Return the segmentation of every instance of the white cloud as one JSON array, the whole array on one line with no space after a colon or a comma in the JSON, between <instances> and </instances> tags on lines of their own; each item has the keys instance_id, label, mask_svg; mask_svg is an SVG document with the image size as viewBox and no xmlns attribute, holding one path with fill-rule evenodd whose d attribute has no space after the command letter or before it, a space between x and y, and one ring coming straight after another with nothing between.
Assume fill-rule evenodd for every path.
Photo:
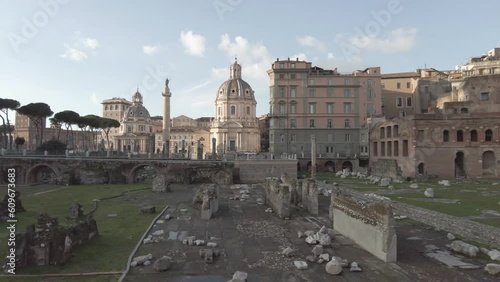
<instances>
[{"instance_id":1,"label":"white cloud","mask_svg":"<svg viewBox=\"0 0 500 282\"><path fill-rule=\"evenodd\" d=\"M98 98L96 93L94 92L93 92L90 97L91 102L100 107L101 106L101 102L99 98Z\"/></svg>"},{"instance_id":2,"label":"white cloud","mask_svg":"<svg viewBox=\"0 0 500 282\"><path fill-rule=\"evenodd\" d=\"M158 45L145 45L144 44L143 49L144 54L148 55L152 55L158 52L160 48Z\"/></svg>"},{"instance_id":3,"label":"white cloud","mask_svg":"<svg viewBox=\"0 0 500 282\"><path fill-rule=\"evenodd\" d=\"M296 38L299 44L302 46L315 48L321 51L324 51L326 48L326 44L314 37L309 35L305 35L307 36L297 36L297 38Z\"/></svg>"},{"instance_id":4,"label":"white cloud","mask_svg":"<svg viewBox=\"0 0 500 282\"><path fill-rule=\"evenodd\" d=\"M327 55L327 58L330 59L335 59L336 57L332 54L334 53L329 52Z\"/></svg>"},{"instance_id":5,"label":"white cloud","mask_svg":"<svg viewBox=\"0 0 500 282\"><path fill-rule=\"evenodd\" d=\"M225 79L229 78L229 69L227 68L212 68L211 71L214 78L221 79Z\"/></svg>"},{"instance_id":6,"label":"white cloud","mask_svg":"<svg viewBox=\"0 0 500 282\"><path fill-rule=\"evenodd\" d=\"M202 35L198 34L195 34L191 31L186 31L188 32L181 31L180 40L185 49L186 53L197 56L203 56L205 51L205 39Z\"/></svg>"},{"instance_id":7,"label":"white cloud","mask_svg":"<svg viewBox=\"0 0 500 282\"><path fill-rule=\"evenodd\" d=\"M70 47L67 45L65 45L66 51L60 56L66 59L71 60L77 62L81 62L87 59L88 59L88 55L84 52L78 49Z\"/></svg>"},{"instance_id":8,"label":"white cloud","mask_svg":"<svg viewBox=\"0 0 500 282\"><path fill-rule=\"evenodd\" d=\"M84 39L80 39L81 44L82 43L84 47L92 49L96 49L99 45L99 43L97 39L93 38L82 38Z\"/></svg>"},{"instance_id":9,"label":"white cloud","mask_svg":"<svg viewBox=\"0 0 500 282\"><path fill-rule=\"evenodd\" d=\"M307 61L307 57L304 53L300 53L292 56L290 56L290 60L296 60L297 58L301 61Z\"/></svg>"},{"instance_id":10,"label":"white cloud","mask_svg":"<svg viewBox=\"0 0 500 282\"><path fill-rule=\"evenodd\" d=\"M384 38L380 36L376 36L358 35L347 38L348 42L353 46L357 48L367 50L374 51L378 51L388 53L392 53L405 52L411 50L415 45L417 30L414 28L407 29L403 28L399 28L401 29L392 30L388 36ZM337 37L342 40L343 36Z\"/></svg>"},{"instance_id":11,"label":"white cloud","mask_svg":"<svg viewBox=\"0 0 500 282\"><path fill-rule=\"evenodd\" d=\"M220 43L219 43L218 48L226 53L226 55L233 61L236 56L238 61L242 66L242 73L243 77L248 77L257 80L263 80L267 81L269 78L266 72L271 66L273 59L272 55L264 45L260 42L252 43L247 39L241 36L236 36L233 41L228 34L222 34ZM212 69L212 73L216 75L222 75L222 69ZM229 78L229 72L227 69L224 78Z\"/></svg>"},{"instance_id":12,"label":"white cloud","mask_svg":"<svg viewBox=\"0 0 500 282\"><path fill-rule=\"evenodd\" d=\"M206 86L210 84L211 82L212 81L208 80L204 82L191 88L186 91L187 92L193 92L197 90L201 89Z\"/></svg>"}]
</instances>

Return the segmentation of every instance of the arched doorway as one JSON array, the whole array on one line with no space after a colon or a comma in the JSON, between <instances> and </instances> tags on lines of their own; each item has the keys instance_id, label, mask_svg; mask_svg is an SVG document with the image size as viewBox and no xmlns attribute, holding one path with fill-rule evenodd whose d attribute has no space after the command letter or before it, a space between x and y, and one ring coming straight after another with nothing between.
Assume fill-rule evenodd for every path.
<instances>
[{"instance_id":1,"label":"arched doorway","mask_svg":"<svg viewBox=\"0 0 500 282\"><path fill-rule=\"evenodd\" d=\"M128 178L128 182L129 184L140 183L151 183L154 178L156 177L157 173L157 171L155 167L146 164L142 164L134 167L130 172Z\"/></svg>"},{"instance_id":2,"label":"arched doorway","mask_svg":"<svg viewBox=\"0 0 500 282\"><path fill-rule=\"evenodd\" d=\"M312 167L311 161L309 161L306 166L306 171L309 171L310 173L311 169L311 165Z\"/></svg>"},{"instance_id":3,"label":"arched doorway","mask_svg":"<svg viewBox=\"0 0 500 282\"><path fill-rule=\"evenodd\" d=\"M425 174L425 170L424 163L420 163L417 168L418 175L422 175Z\"/></svg>"},{"instance_id":4,"label":"arched doorway","mask_svg":"<svg viewBox=\"0 0 500 282\"><path fill-rule=\"evenodd\" d=\"M464 158L464 153L462 152L458 152L456 153L455 164L455 177L466 177L466 173L464 163L465 163Z\"/></svg>"},{"instance_id":5,"label":"arched doorway","mask_svg":"<svg viewBox=\"0 0 500 282\"><path fill-rule=\"evenodd\" d=\"M496 169L496 157L493 151L485 151L482 155L482 169L483 175L495 175Z\"/></svg>"},{"instance_id":6,"label":"arched doorway","mask_svg":"<svg viewBox=\"0 0 500 282\"><path fill-rule=\"evenodd\" d=\"M325 167L325 172L335 172L335 164L331 161L327 161L325 164L324 169Z\"/></svg>"},{"instance_id":7,"label":"arched doorway","mask_svg":"<svg viewBox=\"0 0 500 282\"><path fill-rule=\"evenodd\" d=\"M58 173L56 169L51 166L47 164L38 164L29 169L27 173L26 174L26 182L27 184L32 183L49 183L54 182L57 177L58 177Z\"/></svg>"},{"instance_id":8,"label":"arched doorway","mask_svg":"<svg viewBox=\"0 0 500 282\"><path fill-rule=\"evenodd\" d=\"M346 161L342 163L342 170L347 169L349 169L350 172L353 172L353 166L351 162L350 161Z\"/></svg>"}]
</instances>

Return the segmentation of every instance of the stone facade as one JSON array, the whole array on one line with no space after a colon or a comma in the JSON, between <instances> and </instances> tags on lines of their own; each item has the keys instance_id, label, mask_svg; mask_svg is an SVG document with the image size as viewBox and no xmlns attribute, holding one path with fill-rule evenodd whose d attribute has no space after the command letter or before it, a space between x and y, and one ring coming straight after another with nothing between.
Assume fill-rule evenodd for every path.
<instances>
[{"instance_id":1,"label":"stone facade","mask_svg":"<svg viewBox=\"0 0 500 282\"><path fill-rule=\"evenodd\" d=\"M283 173L287 173L291 178L297 178L297 164L296 160L234 160L235 167L238 171L238 181L242 183L261 183L268 177L280 177Z\"/></svg>"},{"instance_id":2,"label":"stone facade","mask_svg":"<svg viewBox=\"0 0 500 282\"><path fill-rule=\"evenodd\" d=\"M333 226L335 230L354 241L357 244L380 259L386 262L397 262L397 236L395 232L393 215L391 206L386 203L380 201L373 203L369 203L358 200L348 195L343 194L332 193L331 200L331 204L333 220Z\"/></svg>"},{"instance_id":3,"label":"stone facade","mask_svg":"<svg viewBox=\"0 0 500 282\"><path fill-rule=\"evenodd\" d=\"M264 188L265 192L265 200L266 204L270 206L277 215L281 218L286 218L290 216L290 205L291 201L290 184L284 184L276 177L270 177L266 179Z\"/></svg>"},{"instance_id":4,"label":"stone facade","mask_svg":"<svg viewBox=\"0 0 500 282\"><path fill-rule=\"evenodd\" d=\"M241 66L236 62L230 66L230 79L221 84L217 92L215 104L216 114L210 129L210 139L215 138L216 142L216 154L223 154L227 152L239 152L243 151L260 152L260 145L261 143L259 125L256 116L256 103L254 92L249 84L242 79Z\"/></svg>"}]
</instances>

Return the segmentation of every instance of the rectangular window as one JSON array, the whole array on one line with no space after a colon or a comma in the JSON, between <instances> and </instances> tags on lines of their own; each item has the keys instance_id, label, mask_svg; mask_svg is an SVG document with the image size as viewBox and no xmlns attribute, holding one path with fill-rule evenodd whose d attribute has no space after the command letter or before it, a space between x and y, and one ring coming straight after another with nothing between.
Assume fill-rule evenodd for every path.
<instances>
[{"instance_id":1,"label":"rectangular window","mask_svg":"<svg viewBox=\"0 0 500 282\"><path fill-rule=\"evenodd\" d=\"M326 153L334 153L334 147L332 146L326 146Z\"/></svg>"},{"instance_id":2,"label":"rectangular window","mask_svg":"<svg viewBox=\"0 0 500 282\"><path fill-rule=\"evenodd\" d=\"M296 103L292 103L290 106L290 113L295 114L297 109L297 107Z\"/></svg>"},{"instance_id":3,"label":"rectangular window","mask_svg":"<svg viewBox=\"0 0 500 282\"><path fill-rule=\"evenodd\" d=\"M394 141L394 145L393 150L394 154L392 155L396 156L399 156L399 143L398 141Z\"/></svg>"},{"instance_id":4,"label":"rectangular window","mask_svg":"<svg viewBox=\"0 0 500 282\"><path fill-rule=\"evenodd\" d=\"M481 101L488 101L489 99L489 94L488 92L484 92L482 93L481 94Z\"/></svg>"},{"instance_id":5,"label":"rectangular window","mask_svg":"<svg viewBox=\"0 0 500 282\"><path fill-rule=\"evenodd\" d=\"M309 103L309 113L313 113L312 114L316 113L316 103Z\"/></svg>"},{"instance_id":6,"label":"rectangular window","mask_svg":"<svg viewBox=\"0 0 500 282\"><path fill-rule=\"evenodd\" d=\"M381 149L380 147L381 151L381 156L385 156L386 154L385 149L386 151L386 146L385 142L381 142Z\"/></svg>"},{"instance_id":7,"label":"rectangular window","mask_svg":"<svg viewBox=\"0 0 500 282\"><path fill-rule=\"evenodd\" d=\"M393 142L389 141L387 143L387 156L392 156L392 143Z\"/></svg>"},{"instance_id":8,"label":"rectangular window","mask_svg":"<svg viewBox=\"0 0 500 282\"><path fill-rule=\"evenodd\" d=\"M350 121L351 120L347 119L345 121L345 128L350 128Z\"/></svg>"},{"instance_id":9,"label":"rectangular window","mask_svg":"<svg viewBox=\"0 0 500 282\"><path fill-rule=\"evenodd\" d=\"M349 88L345 88L344 91L344 97L350 97L350 89Z\"/></svg>"},{"instance_id":10,"label":"rectangular window","mask_svg":"<svg viewBox=\"0 0 500 282\"><path fill-rule=\"evenodd\" d=\"M344 85L350 85L350 79L346 78L345 80L344 78Z\"/></svg>"},{"instance_id":11,"label":"rectangular window","mask_svg":"<svg viewBox=\"0 0 500 282\"><path fill-rule=\"evenodd\" d=\"M333 88L327 88L327 97L333 97L334 96L333 93Z\"/></svg>"},{"instance_id":12,"label":"rectangular window","mask_svg":"<svg viewBox=\"0 0 500 282\"><path fill-rule=\"evenodd\" d=\"M285 141L285 137L284 134L280 134L280 138L281 142L284 142Z\"/></svg>"},{"instance_id":13,"label":"rectangular window","mask_svg":"<svg viewBox=\"0 0 500 282\"><path fill-rule=\"evenodd\" d=\"M372 88L373 82L370 78L369 80L368 78L367 83L368 88Z\"/></svg>"},{"instance_id":14,"label":"rectangular window","mask_svg":"<svg viewBox=\"0 0 500 282\"><path fill-rule=\"evenodd\" d=\"M406 100L406 106L408 107L412 107L412 97L407 97Z\"/></svg>"},{"instance_id":15,"label":"rectangular window","mask_svg":"<svg viewBox=\"0 0 500 282\"><path fill-rule=\"evenodd\" d=\"M397 85L397 89L400 89L401 87L401 83L398 82Z\"/></svg>"},{"instance_id":16,"label":"rectangular window","mask_svg":"<svg viewBox=\"0 0 500 282\"><path fill-rule=\"evenodd\" d=\"M349 134L345 134L345 142L351 142L351 135Z\"/></svg>"},{"instance_id":17,"label":"rectangular window","mask_svg":"<svg viewBox=\"0 0 500 282\"><path fill-rule=\"evenodd\" d=\"M315 96L315 89L309 89L309 97L314 98Z\"/></svg>"},{"instance_id":18,"label":"rectangular window","mask_svg":"<svg viewBox=\"0 0 500 282\"><path fill-rule=\"evenodd\" d=\"M279 113L285 114L283 113L285 113L285 109L286 105L284 103L280 103L282 104L279 104Z\"/></svg>"},{"instance_id":19,"label":"rectangular window","mask_svg":"<svg viewBox=\"0 0 500 282\"><path fill-rule=\"evenodd\" d=\"M328 143L332 143L333 141L333 134L328 134L327 137L327 141Z\"/></svg>"},{"instance_id":20,"label":"rectangular window","mask_svg":"<svg viewBox=\"0 0 500 282\"><path fill-rule=\"evenodd\" d=\"M333 120L332 119L328 119L327 122L327 128L332 128L333 126Z\"/></svg>"},{"instance_id":21,"label":"rectangular window","mask_svg":"<svg viewBox=\"0 0 500 282\"><path fill-rule=\"evenodd\" d=\"M292 98L296 97L296 88L291 88L290 91L290 95Z\"/></svg>"},{"instance_id":22,"label":"rectangular window","mask_svg":"<svg viewBox=\"0 0 500 282\"><path fill-rule=\"evenodd\" d=\"M368 89L367 91L367 95L368 99L372 99L373 98L373 94L372 89Z\"/></svg>"},{"instance_id":23,"label":"rectangular window","mask_svg":"<svg viewBox=\"0 0 500 282\"><path fill-rule=\"evenodd\" d=\"M373 147L372 151L374 156L378 156L378 144L377 142L373 142Z\"/></svg>"},{"instance_id":24,"label":"rectangular window","mask_svg":"<svg viewBox=\"0 0 500 282\"><path fill-rule=\"evenodd\" d=\"M279 128L281 129L285 128L285 119L279 119Z\"/></svg>"},{"instance_id":25,"label":"rectangular window","mask_svg":"<svg viewBox=\"0 0 500 282\"><path fill-rule=\"evenodd\" d=\"M280 63L279 65L280 69L281 69L285 68L285 64L284 63Z\"/></svg>"},{"instance_id":26,"label":"rectangular window","mask_svg":"<svg viewBox=\"0 0 500 282\"><path fill-rule=\"evenodd\" d=\"M334 104L332 103L328 103L326 104L327 108L327 113L331 113L330 114L334 112L333 110L334 108Z\"/></svg>"},{"instance_id":27,"label":"rectangular window","mask_svg":"<svg viewBox=\"0 0 500 282\"><path fill-rule=\"evenodd\" d=\"M290 127L292 128L296 128L296 120L295 119L291 119L290 122Z\"/></svg>"},{"instance_id":28,"label":"rectangular window","mask_svg":"<svg viewBox=\"0 0 500 282\"><path fill-rule=\"evenodd\" d=\"M332 79L328 79L328 85L331 86L333 85L333 83Z\"/></svg>"},{"instance_id":29,"label":"rectangular window","mask_svg":"<svg viewBox=\"0 0 500 282\"><path fill-rule=\"evenodd\" d=\"M314 119L310 119L309 122L310 122L309 126L310 128L314 128L315 126L315 120Z\"/></svg>"},{"instance_id":30,"label":"rectangular window","mask_svg":"<svg viewBox=\"0 0 500 282\"><path fill-rule=\"evenodd\" d=\"M315 83L314 79L310 79L309 84L310 85L315 85Z\"/></svg>"},{"instance_id":31,"label":"rectangular window","mask_svg":"<svg viewBox=\"0 0 500 282\"><path fill-rule=\"evenodd\" d=\"M285 79L285 74L279 74L279 79Z\"/></svg>"},{"instance_id":32,"label":"rectangular window","mask_svg":"<svg viewBox=\"0 0 500 282\"><path fill-rule=\"evenodd\" d=\"M404 157L407 157L408 155L408 140L403 140L403 147L402 151L403 151L402 153Z\"/></svg>"},{"instance_id":33,"label":"rectangular window","mask_svg":"<svg viewBox=\"0 0 500 282\"><path fill-rule=\"evenodd\" d=\"M397 107L402 107L403 105L403 98L401 97L397 97L396 104Z\"/></svg>"},{"instance_id":34,"label":"rectangular window","mask_svg":"<svg viewBox=\"0 0 500 282\"><path fill-rule=\"evenodd\" d=\"M280 97L283 98L285 97L285 88L282 87L279 89L280 93Z\"/></svg>"},{"instance_id":35,"label":"rectangular window","mask_svg":"<svg viewBox=\"0 0 500 282\"><path fill-rule=\"evenodd\" d=\"M296 65L294 64L296 63L291 63L290 66L293 70L294 69Z\"/></svg>"},{"instance_id":36,"label":"rectangular window","mask_svg":"<svg viewBox=\"0 0 500 282\"><path fill-rule=\"evenodd\" d=\"M352 108L352 104L350 103L344 103L344 113L351 113Z\"/></svg>"},{"instance_id":37,"label":"rectangular window","mask_svg":"<svg viewBox=\"0 0 500 282\"><path fill-rule=\"evenodd\" d=\"M411 88L411 82L407 82L406 85L406 86L408 89Z\"/></svg>"},{"instance_id":38,"label":"rectangular window","mask_svg":"<svg viewBox=\"0 0 500 282\"><path fill-rule=\"evenodd\" d=\"M400 113L400 117L406 117L406 112L405 111L401 111Z\"/></svg>"},{"instance_id":39,"label":"rectangular window","mask_svg":"<svg viewBox=\"0 0 500 282\"><path fill-rule=\"evenodd\" d=\"M292 79L296 79L296 74L294 73L292 74L290 74L290 78Z\"/></svg>"}]
</instances>

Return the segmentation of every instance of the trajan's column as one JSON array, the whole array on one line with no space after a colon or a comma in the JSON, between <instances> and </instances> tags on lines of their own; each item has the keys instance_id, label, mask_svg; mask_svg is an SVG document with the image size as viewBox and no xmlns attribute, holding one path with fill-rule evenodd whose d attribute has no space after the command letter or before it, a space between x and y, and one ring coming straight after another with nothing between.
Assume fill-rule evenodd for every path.
<instances>
[{"instance_id":1,"label":"trajan's column","mask_svg":"<svg viewBox=\"0 0 500 282\"><path fill-rule=\"evenodd\" d=\"M167 157L169 156L169 152L170 144L169 145L170 137L170 101L171 93L168 85L169 83L169 79L167 78L165 83L165 87L163 93L162 92L163 100L163 123L162 130L163 148L163 152Z\"/></svg>"}]
</instances>

